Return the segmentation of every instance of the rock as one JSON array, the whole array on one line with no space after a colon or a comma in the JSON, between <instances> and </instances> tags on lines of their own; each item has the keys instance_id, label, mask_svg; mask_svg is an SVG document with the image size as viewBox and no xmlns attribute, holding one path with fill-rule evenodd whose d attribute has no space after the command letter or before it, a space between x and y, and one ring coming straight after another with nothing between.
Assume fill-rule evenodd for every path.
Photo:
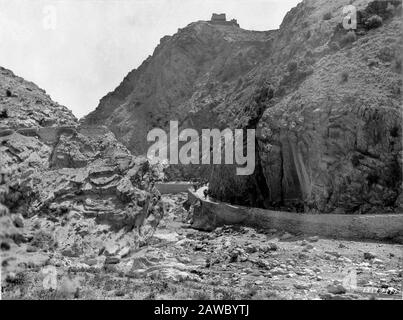
<instances>
[{"instance_id":1,"label":"rock","mask_svg":"<svg viewBox=\"0 0 403 320\"><path fill-rule=\"evenodd\" d=\"M244 262L246 261L248 257L244 249L240 248L235 248L230 254L230 262Z\"/></svg>"},{"instance_id":2,"label":"rock","mask_svg":"<svg viewBox=\"0 0 403 320\"><path fill-rule=\"evenodd\" d=\"M306 240L302 240L300 243L301 246L303 246L307 245L308 242Z\"/></svg>"},{"instance_id":3,"label":"rock","mask_svg":"<svg viewBox=\"0 0 403 320\"><path fill-rule=\"evenodd\" d=\"M318 242L319 241L319 237L317 236L312 236L314 237L309 237L308 240L310 242Z\"/></svg>"},{"instance_id":4,"label":"rock","mask_svg":"<svg viewBox=\"0 0 403 320\"><path fill-rule=\"evenodd\" d=\"M245 251L249 254L252 254L258 251L258 247L254 245L249 245L245 247Z\"/></svg>"},{"instance_id":5,"label":"rock","mask_svg":"<svg viewBox=\"0 0 403 320\"><path fill-rule=\"evenodd\" d=\"M298 283L294 284L294 287L299 290L309 290L312 286L311 284L305 283Z\"/></svg>"},{"instance_id":6,"label":"rock","mask_svg":"<svg viewBox=\"0 0 403 320\"><path fill-rule=\"evenodd\" d=\"M334 257L339 258L341 257L341 254L339 252L335 251L325 251L325 253Z\"/></svg>"},{"instance_id":7,"label":"rock","mask_svg":"<svg viewBox=\"0 0 403 320\"><path fill-rule=\"evenodd\" d=\"M322 300L355 300L360 298L356 295L348 294L338 295L340 294L324 293L319 295Z\"/></svg>"},{"instance_id":8,"label":"rock","mask_svg":"<svg viewBox=\"0 0 403 320\"><path fill-rule=\"evenodd\" d=\"M293 238L294 237L293 235L289 233L287 233L283 234L280 238L280 240L288 240Z\"/></svg>"},{"instance_id":9,"label":"rock","mask_svg":"<svg viewBox=\"0 0 403 320\"><path fill-rule=\"evenodd\" d=\"M195 251L199 251L203 250L205 246L201 244L196 244L196 246L194 248Z\"/></svg>"},{"instance_id":10,"label":"rock","mask_svg":"<svg viewBox=\"0 0 403 320\"><path fill-rule=\"evenodd\" d=\"M125 292L122 290L116 290L115 292L115 296L120 297L121 297L125 296Z\"/></svg>"},{"instance_id":11,"label":"rock","mask_svg":"<svg viewBox=\"0 0 403 320\"><path fill-rule=\"evenodd\" d=\"M73 258L79 257L79 253L71 248L69 248L62 250L61 253L63 256Z\"/></svg>"},{"instance_id":12,"label":"rock","mask_svg":"<svg viewBox=\"0 0 403 320\"><path fill-rule=\"evenodd\" d=\"M17 215L16 216L15 215L13 219L14 225L18 228L23 228L24 226L24 221L21 215Z\"/></svg>"},{"instance_id":13,"label":"rock","mask_svg":"<svg viewBox=\"0 0 403 320\"><path fill-rule=\"evenodd\" d=\"M376 255L370 252L365 252L364 255L364 259L367 260L371 260L376 258Z\"/></svg>"},{"instance_id":14,"label":"rock","mask_svg":"<svg viewBox=\"0 0 403 320\"><path fill-rule=\"evenodd\" d=\"M39 251L38 250L36 247L29 245L28 245L26 249L26 251L30 253L35 252Z\"/></svg>"},{"instance_id":15,"label":"rock","mask_svg":"<svg viewBox=\"0 0 403 320\"><path fill-rule=\"evenodd\" d=\"M332 294L345 294L347 291L345 287L344 287L340 284L337 285L335 284L331 285L330 284L327 288L328 292Z\"/></svg>"},{"instance_id":16,"label":"rock","mask_svg":"<svg viewBox=\"0 0 403 320\"><path fill-rule=\"evenodd\" d=\"M278 246L276 243L268 243L267 245L270 251L277 251L279 247Z\"/></svg>"},{"instance_id":17,"label":"rock","mask_svg":"<svg viewBox=\"0 0 403 320\"><path fill-rule=\"evenodd\" d=\"M272 269L271 268L270 273L273 275L287 275L288 273L288 271L284 269L279 267L276 267Z\"/></svg>"},{"instance_id":18,"label":"rock","mask_svg":"<svg viewBox=\"0 0 403 320\"><path fill-rule=\"evenodd\" d=\"M310 244L307 244L303 249L302 251L304 252L308 252L313 249L314 249L314 246Z\"/></svg>"},{"instance_id":19,"label":"rock","mask_svg":"<svg viewBox=\"0 0 403 320\"><path fill-rule=\"evenodd\" d=\"M107 265L111 265L120 263L120 259L117 257L110 256L106 257L104 264Z\"/></svg>"},{"instance_id":20,"label":"rock","mask_svg":"<svg viewBox=\"0 0 403 320\"><path fill-rule=\"evenodd\" d=\"M120 248L119 245L118 245L114 243L107 243L104 248L103 253L104 255L108 256L112 256L116 255Z\"/></svg>"},{"instance_id":21,"label":"rock","mask_svg":"<svg viewBox=\"0 0 403 320\"><path fill-rule=\"evenodd\" d=\"M4 241L2 243L1 241L0 247L2 251L6 251L10 250L11 247L9 243Z\"/></svg>"},{"instance_id":22,"label":"rock","mask_svg":"<svg viewBox=\"0 0 403 320\"><path fill-rule=\"evenodd\" d=\"M128 256L129 255L131 250L130 247L126 246L119 250L118 255L120 258L124 258Z\"/></svg>"},{"instance_id":23,"label":"rock","mask_svg":"<svg viewBox=\"0 0 403 320\"><path fill-rule=\"evenodd\" d=\"M187 264L191 263L193 261L188 257L185 256L181 257L177 257L177 260L182 263Z\"/></svg>"},{"instance_id":24,"label":"rock","mask_svg":"<svg viewBox=\"0 0 403 320\"><path fill-rule=\"evenodd\" d=\"M377 265L383 264L385 264L383 263L385 262L380 259L375 258L370 261L374 264L379 264Z\"/></svg>"},{"instance_id":25,"label":"rock","mask_svg":"<svg viewBox=\"0 0 403 320\"><path fill-rule=\"evenodd\" d=\"M93 258L90 258L86 259L82 262L85 264L89 266L92 266L97 265L98 262L97 259Z\"/></svg>"}]
</instances>

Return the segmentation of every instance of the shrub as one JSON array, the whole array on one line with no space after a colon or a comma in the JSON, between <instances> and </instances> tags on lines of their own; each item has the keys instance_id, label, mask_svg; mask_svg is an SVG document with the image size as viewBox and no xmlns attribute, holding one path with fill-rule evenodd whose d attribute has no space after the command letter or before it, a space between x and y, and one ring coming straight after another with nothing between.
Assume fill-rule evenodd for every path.
<instances>
[{"instance_id":1,"label":"shrub","mask_svg":"<svg viewBox=\"0 0 403 320\"><path fill-rule=\"evenodd\" d=\"M7 109L2 109L4 110L0 110L0 119L4 119L8 118L8 113Z\"/></svg>"},{"instance_id":2,"label":"shrub","mask_svg":"<svg viewBox=\"0 0 403 320\"><path fill-rule=\"evenodd\" d=\"M385 62L392 62L395 57L395 51L393 48L389 47L382 47L377 54L377 57L381 60Z\"/></svg>"},{"instance_id":3,"label":"shrub","mask_svg":"<svg viewBox=\"0 0 403 320\"><path fill-rule=\"evenodd\" d=\"M357 37L354 31L350 31L342 37L340 41L340 44L344 46L345 45L355 42L357 39Z\"/></svg>"},{"instance_id":4,"label":"shrub","mask_svg":"<svg viewBox=\"0 0 403 320\"><path fill-rule=\"evenodd\" d=\"M342 71L341 78L343 83L347 82L349 78L349 76L348 72L344 71L343 73Z\"/></svg>"},{"instance_id":5,"label":"shrub","mask_svg":"<svg viewBox=\"0 0 403 320\"><path fill-rule=\"evenodd\" d=\"M400 59L396 59L394 66L396 71L399 73L403 72L402 71L402 60Z\"/></svg>"},{"instance_id":6,"label":"shrub","mask_svg":"<svg viewBox=\"0 0 403 320\"><path fill-rule=\"evenodd\" d=\"M379 27L382 26L383 22L383 20L380 16L376 15L373 15L365 21L365 26L366 24L367 29L374 29Z\"/></svg>"},{"instance_id":7,"label":"shrub","mask_svg":"<svg viewBox=\"0 0 403 320\"><path fill-rule=\"evenodd\" d=\"M376 59L369 59L368 62L368 66L370 67L374 67L379 65L379 61Z\"/></svg>"},{"instance_id":8,"label":"shrub","mask_svg":"<svg viewBox=\"0 0 403 320\"><path fill-rule=\"evenodd\" d=\"M298 68L298 63L296 61L293 61L289 62L287 66L287 71L288 69L289 73L294 73Z\"/></svg>"},{"instance_id":9,"label":"shrub","mask_svg":"<svg viewBox=\"0 0 403 320\"><path fill-rule=\"evenodd\" d=\"M10 90L6 90L6 95L7 97L11 97L12 96L12 92Z\"/></svg>"},{"instance_id":10,"label":"shrub","mask_svg":"<svg viewBox=\"0 0 403 320\"><path fill-rule=\"evenodd\" d=\"M39 231L35 233L31 242L31 245L38 248L45 250L49 250L53 249L57 247L57 243L51 233L41 230L39 230Z\"/></svg>"},{"instance_id":11,"label":"shrub","mask_svg":"<svg viewBox=\"0 0 403 320\"><path fill-rule=\"evenodd\" d=\"M332 17L332 16L331 12L327 12L329 13L325 13L323 16L323 20L325 20L326 21L331 19Z\"/></svg>"}]
</instances>

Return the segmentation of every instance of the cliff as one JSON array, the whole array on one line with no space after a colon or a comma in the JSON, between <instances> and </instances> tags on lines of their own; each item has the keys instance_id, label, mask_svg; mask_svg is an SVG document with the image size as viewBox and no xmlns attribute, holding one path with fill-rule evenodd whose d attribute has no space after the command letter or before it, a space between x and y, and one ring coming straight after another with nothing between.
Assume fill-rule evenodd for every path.
<instances>
[{"instance_id":1,"label":"cliff","mask_svg":"<svg viewBox=\"0 0 403 320\"><path fill-rule=\"evenodd\" d=\"M136 70L131 71L118 88L103 98L96 110L82 121L87 124L105 123L115 134L118 139L136 154L144 154L147 150L146 134L154 127L168 128L169 120L179 120L182 127L196 128L257 128L256 172L251 177L234 176L234 168L225 166L211 167L210 186L212 194L219 199L241 204L290 210L317 212L361 213L391 211L401 211L402 130L401 87L402 83L401 64L402 41L401 36L401 5L399 1L343 1L305 0L289 12L278 30L263 32L247 31L237 27L216 25L205 22L192 23L171 37L164 37L151 56ZM343 6L354 4L358 11L358 29L354 32L342 28Z\"/></svg>"}]
</instances>

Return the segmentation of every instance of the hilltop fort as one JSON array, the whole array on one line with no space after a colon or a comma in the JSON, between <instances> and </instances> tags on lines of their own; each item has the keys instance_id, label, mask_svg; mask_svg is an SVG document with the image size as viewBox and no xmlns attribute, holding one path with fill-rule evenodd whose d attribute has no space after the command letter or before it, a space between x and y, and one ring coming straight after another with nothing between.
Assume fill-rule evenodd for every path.
<instances>
[{"instance_id":1,"label":"hilltop fort","mask_svg":"<svg viewBox=\"0 0 403 320\"><path fill-rule=\"evenodd\" d=\"M240 26L235 18L229 21L227 21L225 13L219 14L213 13L210 21L209 22L213 24L222 25L226 25L240 27Z\"/></svg>"}]
</instances>

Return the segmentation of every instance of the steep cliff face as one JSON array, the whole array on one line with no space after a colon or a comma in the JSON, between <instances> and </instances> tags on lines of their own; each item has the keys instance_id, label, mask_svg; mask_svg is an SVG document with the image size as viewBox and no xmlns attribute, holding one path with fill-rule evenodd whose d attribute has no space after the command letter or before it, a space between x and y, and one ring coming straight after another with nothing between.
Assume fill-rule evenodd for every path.
<instances>
[{"instance_id":1,"label":"steep cliff face","mask_svg":"<svg viewBox=\"0 0 403 320\"><path fill-rule=\"evenodd\" d=\"M139 153L146 153L146 135L149 129L156 127L166 128L169 120L179 120L182 127L200 128L257 128L256 172L250 177L236 177L234 168L226 166L211 167L210 190L219 199L242 204L298 210L326 212L362 212L399 210L401 194L402 143L401 88L402 83L401 64L401 5L399 1L343 1L305 0L287 14L279 30L266 32L252 32L233 27L211 25L206 22L193 23L172 37L163 38L153 55L137 70L132 71L117 89L101 100L99 107L85 119L85 123L105 123L130 150ZM354 4L357 8L358 29L354 32L343 29L343 6Z\"/></svg>"}]
</instances>

